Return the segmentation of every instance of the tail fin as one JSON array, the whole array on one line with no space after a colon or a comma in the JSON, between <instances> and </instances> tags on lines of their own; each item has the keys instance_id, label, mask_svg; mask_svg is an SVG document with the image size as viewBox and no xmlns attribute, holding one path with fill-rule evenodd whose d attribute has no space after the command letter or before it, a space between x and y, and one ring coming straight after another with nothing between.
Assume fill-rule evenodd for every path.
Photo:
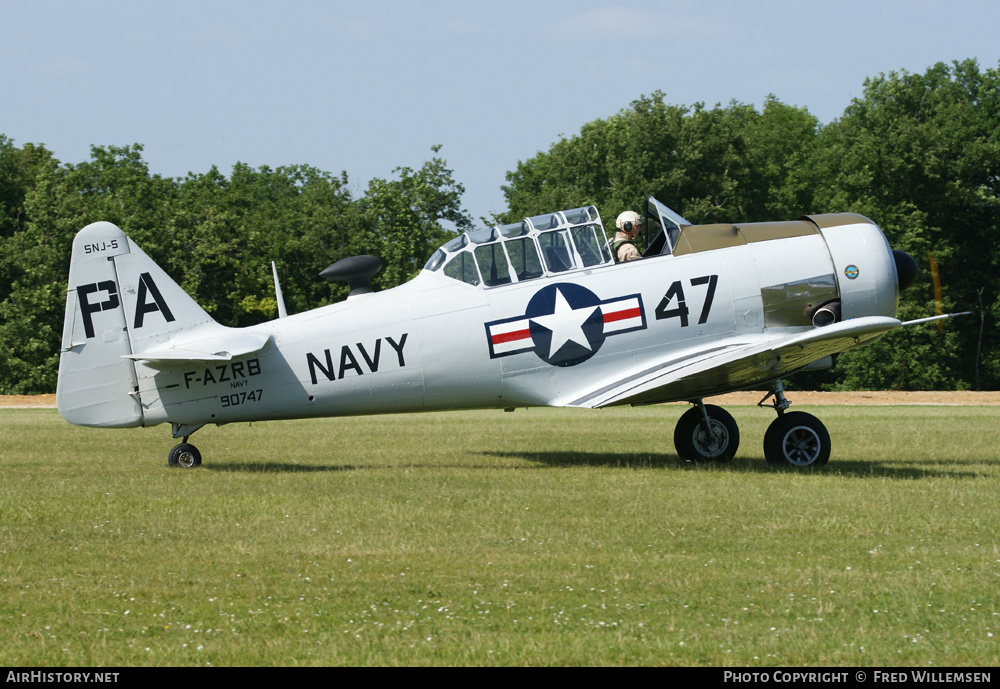
<instances>
[{"instance_id":1,"label":"tail fin","mask_svg":"<svg viewBox=\"0 0 1000 689\"><path fill-rule=\"evenodd\" d=\"M116 226L105 221L86 226L78 233L73 243L57 389L57 405L61 415L69 422L83 426L128 427L143 425L143 414L133 353L170 340L172 335L212 321L211 317Z\"/></svg>"}]
</instances>

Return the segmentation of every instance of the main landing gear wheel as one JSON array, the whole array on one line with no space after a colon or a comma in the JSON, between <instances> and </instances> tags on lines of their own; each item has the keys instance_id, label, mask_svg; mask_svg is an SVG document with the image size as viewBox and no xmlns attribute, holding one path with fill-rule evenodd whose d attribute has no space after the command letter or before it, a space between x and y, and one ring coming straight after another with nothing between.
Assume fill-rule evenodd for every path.
<instances>
[{"instance_id":1,"label":"main landing gear wheel","mask_svg":"<svg viewBox=\"0 0 1000 689\"><path fill-rule=\"evenodd\" d=\"M182 443L175 446L170 452L168 458L168 466L178 466L184 468L194 468L200 466L202 462L200 451L195 446L188 443Z\"/></svg>"},{"instance_id":2,"label":"main landing gear wheel","mask_svg":"<svg viewBox=\"0 0 1000 689\"><path fill-rule=\"evenodd\" d=\"M704 405L704 411L699 404L685 412L679 419L675 428L674 439L676 451L681 458L687 461L704 461L727 462L733 458L739 446L739 432L737 424L731 415L722 408L712 405ZM705 417L707 413L709 429L705 428Z\"/></svg>"},{"instance_id":3,"label":"main landing gear wheel","mask_svg":"<svg viewBox=\"0 0 1000 689\"><path fill-rule=\"evenodd\" d=\"M768 463L798 467L820 466L828 462L831 450L831 443L829 434L822 422L814 416L805 412L796 411L782 414L767 429L764 439L764 454Z\"/></svg>"}]
</instances>

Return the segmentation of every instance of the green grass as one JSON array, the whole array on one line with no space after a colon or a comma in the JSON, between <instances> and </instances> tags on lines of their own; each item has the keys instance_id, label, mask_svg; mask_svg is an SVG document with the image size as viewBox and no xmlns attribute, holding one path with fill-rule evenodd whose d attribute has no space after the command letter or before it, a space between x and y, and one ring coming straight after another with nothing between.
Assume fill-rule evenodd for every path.
<instances>
[{"instance_id":1,"label":"green grass","mask_svg":"<svg viewBox=\"0 0 1000 689\"><path fill-rule=\"evenodd\" d=\"M108 431L71 427L52 410L0 410L0 666L265 665L908 665L996 665L1000 657L1000 512L997 508L1000 407L835 407L810 409L826 422L835 444L829 466L800 472L771 467L763 461L762 437L773 413L753 407L730 407L743 433L740 453L728 466L687 465L673 454L672 429L684 406L596 411L524 410L282 422L203 429L193 439L206 459L201 470L169 469L165 457L173 443L168 428Z\"/></svg>"}]
</instances>

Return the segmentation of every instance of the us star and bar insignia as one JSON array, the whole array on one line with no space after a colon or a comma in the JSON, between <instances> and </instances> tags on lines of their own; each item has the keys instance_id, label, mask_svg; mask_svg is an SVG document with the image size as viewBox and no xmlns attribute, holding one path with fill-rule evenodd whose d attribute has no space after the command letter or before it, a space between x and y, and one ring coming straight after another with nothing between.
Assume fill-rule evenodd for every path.
<instances>
[{"instance_id":1,"label":"us star and bar insignia","mask_svg":"<svg viewBox=\"0 0 1000 689\"><path fill-rule=\"evenodd\" d=\"M647 328L641 296L637 294L603 300L586 288L570 283L558 283L541 288L529 301L524 315L491 322L485 324L491 359L531 351L548 364L560 366L572 366L583 362L596 354L608 336Z\"/></svg>"}]
</instances>

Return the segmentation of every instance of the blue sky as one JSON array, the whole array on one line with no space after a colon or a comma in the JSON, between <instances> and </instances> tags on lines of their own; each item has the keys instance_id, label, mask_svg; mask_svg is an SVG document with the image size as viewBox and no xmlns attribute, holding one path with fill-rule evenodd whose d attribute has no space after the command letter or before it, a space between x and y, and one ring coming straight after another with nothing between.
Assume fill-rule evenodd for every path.
<instances>
[{"instance_id":1,"label":"blue sky","mask_svg":"<svg viewBox=\"0 0 1000 689\"><path fill-rule=\"evenodd\" d=\"M476 218L506 209L501 189L507 171L594 119L614 114L640 96L661 89L672 104L743 102L760 107L771 92L784 103L805 107L825 123L838 118L869 76L901 70L921 72L934 63L975 57L983 69L997 67L1000 60L1000 3L975 0L764 1L676 0L622 2L542 0L481 3L441 1L306 2L116 1L0 0L5 31L0 44L0 132L18 143L44 143L64 163L88 160L90 146L141 143L151 171L170 178L204 172L214 165L227 175L237 160L259 167L305 163L336 174L345 169L358 196L372 177L390 178L396 166L420 167L436 143L466 191L463 205Z\"/></svg>"}]
</instances>

